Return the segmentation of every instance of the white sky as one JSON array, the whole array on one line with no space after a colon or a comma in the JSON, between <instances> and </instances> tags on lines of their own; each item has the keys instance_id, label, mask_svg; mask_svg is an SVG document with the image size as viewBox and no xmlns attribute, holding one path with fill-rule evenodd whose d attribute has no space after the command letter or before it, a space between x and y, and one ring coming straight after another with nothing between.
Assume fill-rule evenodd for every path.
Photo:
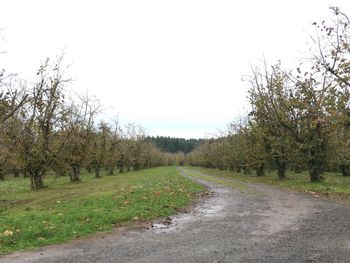
<instances>
[{"instance_id":1,"label":"white sky","mask_svg":"<svg viewBox=\"0 0 350 263\"><path fill-rule=\"evenodd\" d=\"M244 115L248 108L246 96L247 83L241 81L243 75L250 74L250 63L255 64L260 63L264 55L271 64L280 58L286 66L296 67L299 59L308 49L309 36L312 32L311 22L325 19L330 15L329 6L340 6L345 12L350 13L350 1L312 0L292 0L286 1L260 0L229 1L181 0L173 1L161 0L157 1L75 0L56 1L44 0L0 0L0 22L1 34L4 39L0 44L1 49L8 52L1 55L0 67L12 72L20 72L25 79L32 79L40 63L47 57L53 57L65 49L67 63L72 64L69 71L76 81L70 86L79 92L89 91L89 94L96 95L104 105L106 118L114 118L118 116L122 123L135 122L140 124L152 135L161 135L183 137L203 137L225 128L228 123L239 115Z\"/></svg>"}]
</instances>

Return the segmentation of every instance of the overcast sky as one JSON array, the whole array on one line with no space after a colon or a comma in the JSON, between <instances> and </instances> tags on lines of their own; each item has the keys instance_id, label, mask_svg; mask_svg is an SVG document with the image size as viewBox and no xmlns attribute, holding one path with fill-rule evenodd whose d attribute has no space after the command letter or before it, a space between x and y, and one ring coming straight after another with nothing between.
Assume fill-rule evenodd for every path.
<instances>
[{"instance_id":1,"label":"overcast sky","mask_svg":"<svg viewBox=\"0 0 350 263\"><path fill-rule=\"evenodd\" d=\"M248 84L241 80L243 75L250 74L250 64L259 64L264 56L270 64L279 59L288 67L297 66L298 60L307 52L310 41L309 35L313 33L311 23L330 17L329 6L340 6L345 12L350 13L350 1L310 0L301 0L277 1L267 0L221 1L189 0L166 1L100 0L96 1L78 0L55 1L45 0L1 0L0 6L1 50L8 52L1 55L0 66L9 71L21 73L22 77L29 80L33 77L41 61L48 57L53 57L65 50L65 62L70 65L69 73L75 80L70 87L80 93L88 90L89 94L98 96L106 109L104 115L108 118L119 118L122 123L133 122L141 124L149 134L183 137L205 137L225 128L228 123L240 115L244 115L249 108L246 100Z\"/></svg>"}]
</instances>

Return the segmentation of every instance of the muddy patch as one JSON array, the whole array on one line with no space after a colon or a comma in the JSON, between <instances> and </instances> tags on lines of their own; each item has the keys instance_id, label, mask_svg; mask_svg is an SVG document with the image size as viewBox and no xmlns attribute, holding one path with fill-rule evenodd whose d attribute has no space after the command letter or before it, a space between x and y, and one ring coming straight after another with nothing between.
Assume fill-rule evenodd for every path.
<instances>
[{"instance_id":1,"label":"muddy patch","mask_svg":"<svg viewBox=\"0 0 350 263\"><path fill-rule=\"evenodd\" d=\"M161 231L166 229L169 228L169 227L172 223L173 219L171 217L167 217L158 223L152 223L151 225L151 229L155 231Z\"/></svg>"},{"instance_id":2,"label":"muddy patch","mask_svg":"<svg viewBox=\"0 0 350 263\"><path fill-rule=\"evenodd\" d=\"M150 231L153 231L157 233L171 232L182 229L187 228L191 228L191 224L208 219L209 220L213 217L221 217L225 216L225 209L228 204L227 198L225 198L226 193L228 190L224 188L220 188L214 192L210 192L205 199L200 201L190 212L181 214L166 218L166 219L156 223L153 223Z\"/></svg>"},{"instance_id":3,"label":"muddy patch","mask_svg":"<svg viewBox=\"0 0 350 263\"><path fill-rule=\"evenodd\" d=\"M31 199L27 200L12 200L0 199L0 208L5 208L7 209L14 206L22 205L26 205L32 202L32 200Z\"/></svg>"}]
</instances>

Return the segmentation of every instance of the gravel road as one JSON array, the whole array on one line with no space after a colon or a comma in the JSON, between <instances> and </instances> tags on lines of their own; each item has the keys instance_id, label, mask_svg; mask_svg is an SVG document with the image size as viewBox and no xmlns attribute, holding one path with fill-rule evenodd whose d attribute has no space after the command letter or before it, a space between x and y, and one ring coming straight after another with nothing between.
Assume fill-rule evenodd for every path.
<instances>
[{"instance_id":1,"label":"gravel road","mask_svg":"<svg viewBox=\"0 0 350 263\"><path fill-rule=\"evenodd\" d=\"M335 262L350 262L350 206L345 204L306 194L297 193L263 185L240 183L242 187L235 187L229 186L230 180L205 180L201 173L202 178L191 177L199 182L207 186L211 193L209 197L202 198L188 213L182 213L170 218L161 220L148 225L142 224L129 228L119 228L112 233L75 241L59 245L45 247L32 252L23 252L0 257L0 263L51 262L192 262ZM184 169L179 169L182 174L189 177L191 173Z\"/></svg>"}]
</instances>

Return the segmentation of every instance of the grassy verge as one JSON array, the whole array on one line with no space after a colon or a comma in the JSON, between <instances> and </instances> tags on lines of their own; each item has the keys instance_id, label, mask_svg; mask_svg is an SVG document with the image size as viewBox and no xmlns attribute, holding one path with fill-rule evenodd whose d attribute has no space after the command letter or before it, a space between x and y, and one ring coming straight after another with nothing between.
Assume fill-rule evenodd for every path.
<instances>
[{"instance_id":1,"label":"grassy verge","mask_svg":"<svg viewBox=\"0 0 350 263\"><path fill-rule=\"evenodd\" d=\"M246 194L247 197L251 197L255 199L264 197L265 193L247 185L241 182L237 181L229 180L233 178L232 177L214 176L207 175L211 172L207 173L202 173L199 169L183 168L185 172L186 173L191 176L194 177L208 181L214 182L214 183L226 186L241 190L241 194L242 193Z\"/></svg>"},{"instance_id":2,"label":"grassy verge","mask_svg":"<svg viewBox=\"0 0 350 263\"><path fill-rule=\"evenodd\" d=\"M91 175L85 175L82 183L71 183L65 178L50 178L46 180L49 188L37 192L29 190L29 179L15 178L0 183L0 254L8 253L12 251L31 248L60 242L89 235L101 231L110 231L113 227L136 220L144 220L175 214L177 209L189 204L194 194L203 190L203 187L179 175L175 167L161 167L111 176L105 176L97 180Z\"/></svg>"},{"instance_id":3,"label":"grassy verge","mask_svg":"<svg viewBox=\"0 0 350 263\"><path fill-rule=\"evenodd\" d=\"M199 168L193 169L189 168L183 170L189 175L193 177L194 177L208 181L210 181L227 186L228 186L242 190L248 190L251 188L238 182L233 181L231 180L227 180L225 177L221 176L216 177L218 176L213 177L205 174L209 174L207 173L201 173Z\"/></svg>"},{"instance_id":4,"label":"grassy verge","mask_svg":"<svg viewBox=\"0 0 350 263\"><path fill-rule=\"evenodd\" d=\"M188 168L206 174L213 176L224 178L231 178L240 180L244 182L263 183L271 185L275 185L294 190L302 192L307 192L311 193L315 195L320 194L328 196L332 198L343 199L350 200L350 178L334 173L324 173L325 180L320 182L312 183L310 181L308 172L296 173L288 173L287 178L283 180L279 180L275 172L270 172L265 176L259 177L252 174L250 175L246 175L242 173L239 173L214 169L197 167L192 167Z\"/></svg>"}]
</instances>

